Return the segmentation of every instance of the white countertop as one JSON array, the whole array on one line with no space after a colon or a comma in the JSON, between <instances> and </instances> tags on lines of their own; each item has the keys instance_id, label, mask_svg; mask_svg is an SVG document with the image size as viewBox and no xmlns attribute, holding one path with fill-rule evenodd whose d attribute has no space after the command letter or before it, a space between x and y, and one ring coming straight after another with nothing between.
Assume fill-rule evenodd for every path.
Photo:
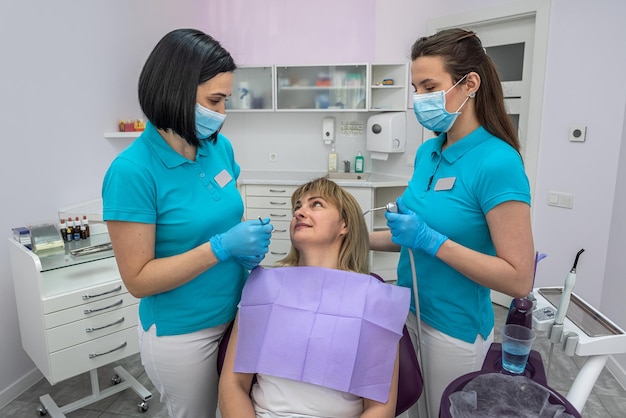
<instances>
[{"instance_id":1,"label":"white countertop","mask_svg":"<svg viewBox=\"0 0 626 418\"><path fill-rule=\"evenodd\" d=\"M242 170L238 180L239 184L265 184L288 185L299 185L319 177L323 177L329 174L325 171L280 171L258 170ZM400 176L371 172L366 180L333 180L339 185L343 187L366 187L370 188L407 186L409 178Z\"/></svg>"}]
</instances>

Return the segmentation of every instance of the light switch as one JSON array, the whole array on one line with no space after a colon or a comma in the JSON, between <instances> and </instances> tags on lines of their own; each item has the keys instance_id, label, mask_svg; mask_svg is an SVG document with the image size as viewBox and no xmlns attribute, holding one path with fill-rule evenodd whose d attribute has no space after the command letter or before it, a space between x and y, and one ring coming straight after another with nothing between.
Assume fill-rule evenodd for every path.
<instances>
[{"instance_id":1,"label":"light switch","mask_svg":"<svg viewBox=\"0 0 626 418\"><path fill-rule=\"evenodd\" d=\"M574 195L573 194L558 192L550 191L548 197L548 205L553 206L571 209L573 206Z\"/></svg>"}]
</instances>

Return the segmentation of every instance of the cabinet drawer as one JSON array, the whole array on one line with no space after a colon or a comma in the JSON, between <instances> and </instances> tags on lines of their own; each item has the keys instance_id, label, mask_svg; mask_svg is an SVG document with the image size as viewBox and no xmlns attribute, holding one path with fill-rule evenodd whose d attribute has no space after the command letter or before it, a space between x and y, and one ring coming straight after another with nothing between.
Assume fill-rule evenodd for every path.
<instances>
[{"instance_id":1,"label":"cabinet drawer","mask_svg":"<svg viewBox=\"0 0 626 418\"><path fill-rule=\"evenodd\" d=\"M290 198L291 196L298 186L292 185L246 185L245 193L247 198L250 196L285 196Z\"/></svg>"},{"instance_id":2,"label":"cabinet drawer","mask_svg":"<svg viewBox=\"0 0 626 418\"><path fill-rule=\"evenodd\" d=\"M290 240L290 234L289 230L290 226L290 221L271 221L275 231L272 232L272 241L277 240Z\"/></svg>"},{"instance_id":3,"label":"cabinet drawer","mask_svg":"<svg viewBox=\"0 0 626 418\"><path fill-rule=\"evenodd\" d=\"M46 329L57 327L72 322L84 319L93 318L102 314L122 309L130 305L136 305L140 300L128 293L123 294L95 301L78 306L44 315L44 320Z\"/></svg>"},{"instance_id":4,"label":"cabinet drawer","mask_svg":"<svg viewBox=\"0 0 626 418\"><path fill-rule=\"evenodd\" d=\"M48 339L48 348L51 353L66 348L105 336L129 327L136 327L138 320L138 304L133 304L122 309L77 321L53 328L46 331Z\"/></svg>"},{"instance_id":5,"label":"cabinet drawer","mask_svg":"<svg viewBox=\"0 0 626 418\"><path fill-rule=\"evenodd\" d=\"M118 280L111 281L92 286L85 287L61 293L51 296L42 297L43 312L46 314L76 306L84 305L93 301L99 300L127 293L127 290L119 277L119 273L117 273ZM79 276L76 280L80 280ZM44 276L44 281L47 279Z\"/></svg>"},{"instance_id":6,"label":"cabinet drawer","mask_svg":"<svg viewBox=\"0 0 626 418\"><path fill-rule=\"evenodd\" d=\"M292 213L290 209L274 209L252 208L246 208L246 217L248 220L253 219L257 219L258 217L265 218L269 217L272 223L279 221L283 221L290 222L292 217Z\"/></svg>"},{"instance_id":7,"label":"cabinet drawer","mask_svg":"<svg viewBox=\"0 0 626 418\"><path fill-rule=\"evenodd\" d=\"M50 356L50 361L51 375L49 379L51 384L55 383L124 358L137 353L139 350L137 327L134 326L118 332L53 353Z\"/></svg>"},{"instance_id":8,"label":"cabinet drawer","mask_svg":"<svg viewBox=\"0 0 626 418\"><path fill-rule=\"evenodd\" d=\"M289 253L291 246L291 240L276 240L272 239L269 250L261 264L264 266L274 266L277 261L285 257Z\"/></svg>"},{"instance_id":9,"label":"cabinet drawer","mask_svg":"<svg viewBox=\"0 0 626 418\"><path fill-rule=\"evenodd\" d=\"M247 207L252 208L267 208L274 209L272 208L283 209L291 209L291 197L269 196L248 196L246 202Z\"/></svg>"}]
</instances>

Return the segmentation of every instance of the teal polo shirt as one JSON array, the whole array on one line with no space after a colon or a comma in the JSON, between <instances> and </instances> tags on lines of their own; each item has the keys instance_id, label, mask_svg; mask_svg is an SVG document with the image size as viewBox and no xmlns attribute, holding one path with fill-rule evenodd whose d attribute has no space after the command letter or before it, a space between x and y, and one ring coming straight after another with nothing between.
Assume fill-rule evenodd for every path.
<instances>
[{"instance_id":1,"label":"teal polo shirt","mask_svg":"<svg viewBox=\"0 0 626 418\"><path fill-rule=\"evenodd\" d=\"M135 222L156 225L155 258L163 258L183 253L209 241L213 235L224 232L241 221L243 214L243 202L235 183L241 169L235 161L232 146L228 139L220 134L215 144L205 142L198 148L195 161L190 161L173 150L161 136L152 124L148 123L144 132L127 148L114 159L105 175L102 190L104 220ZM223 324L234 318L247 272L236 261L228 260L212 267L184 285L166 292L141 298L138 315L145 331L155 323L158 335L173 335L189 333Z\"/></svg>"},{"instance_id":2,"label":"teal polo shirt","mask_svg":"<svg viewBox=\"0 0 626 418\"><path fill-rule=\"evenodd\" d=\"M445 138L443 134L424 143L416 153L414 173L402 197L404 203L421 217L430 227L462 245L485 254L496 255L485 217L488 212L499 204L508 201L520 201L530 205L530 188L521 157L513 147L480 127L463 139L441 151ZM469 279L442 261L419 250L414 250L421 320L442 332L453 337L470 343L474 342L478 334L487 339L495 323L489 289ZM398 267L398 285L412 287L411 267L407 250L403 246ZM415 312L414 300L410 309Z\"/></svg>"}]
</instances>

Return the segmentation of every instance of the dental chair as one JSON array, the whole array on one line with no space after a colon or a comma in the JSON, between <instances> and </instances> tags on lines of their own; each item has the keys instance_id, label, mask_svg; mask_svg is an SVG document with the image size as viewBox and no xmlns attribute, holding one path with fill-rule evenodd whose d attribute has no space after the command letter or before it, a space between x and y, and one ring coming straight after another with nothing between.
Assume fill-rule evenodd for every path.
<instances>
[{"instance_id":1,"label":"dental chair","mask_svg":"<svg viewBox=\"0 0 626 418\"><path fill-rule=\"evenodd\" d=\"M398 416L407 410L416 403L421 394L423 385L421 370L416 356L416 352L406 326L403 326L403 334L399 341L399 366L398 391L396 409L396 416ZM217 365L219 374L221 373L228 343L232 329L233 323L231 323L225 332L219 346ZM370 274L381 281L384 281L381 277L374 273Z\"/></svg>"}]
</instances>

